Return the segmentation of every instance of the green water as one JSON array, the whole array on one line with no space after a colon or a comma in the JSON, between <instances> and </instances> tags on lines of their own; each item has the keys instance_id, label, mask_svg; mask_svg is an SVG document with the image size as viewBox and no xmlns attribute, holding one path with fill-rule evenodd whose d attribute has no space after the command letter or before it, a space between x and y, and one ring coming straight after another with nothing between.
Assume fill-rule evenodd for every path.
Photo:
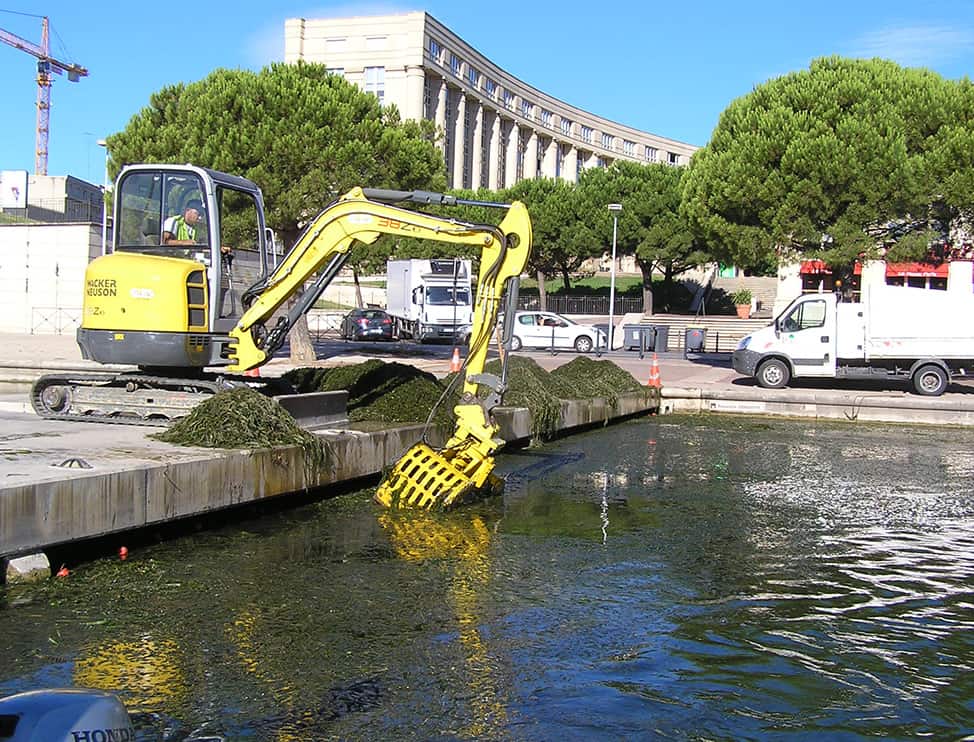
<instances>
[{"instance_id":1,"label":"green water","mask_svg":"<svg viewBox=\"0 0 974 742\"><path fill-rule=\"evenodd\" d=\"M135 715L142 739L223 738L227 740L408 739L574 740L581 739L959 738L974 733L974 431L709 417L640 420L500 457L509 481L505 497L447 515L385 514L362 492L133 550L128 560L106 559L75 566L69 579L5 591L0 600L0 695L40 687L84 685L115 689Z\"/></svg>"}]
</instances>

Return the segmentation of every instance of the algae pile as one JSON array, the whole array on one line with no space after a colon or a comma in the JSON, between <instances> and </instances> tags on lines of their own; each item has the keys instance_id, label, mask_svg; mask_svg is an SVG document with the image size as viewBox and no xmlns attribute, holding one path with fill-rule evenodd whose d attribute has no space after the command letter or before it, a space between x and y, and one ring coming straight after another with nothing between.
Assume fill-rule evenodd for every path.
<instances>
[{"instance_id":1,"label":"algae pile","mask_svg":"<svg viewBox=\"0 0 974 742\"><path fill-rule=\"evenodd\" d=\"M322 443L316 436L300 427L291 415L272 399L248 387L238 387L217 394L198 405L185 417L178 420L169 428L152 436L159 440L180 445L216 448L264 448L297 445L304 449L306 470L310 476L321 470L327 463L327 453Z\"/></svg>"},{"instance_id":2,"label":"algae pile","mask_svg":"<svg viewBox=\"0 0 974 742\"><path fill-rule=\"evenodd\" d=\"M439 380L431 374L405 364L372 359L362 363L328 368L304 367L287 372L281 379L298 393L346 390L349 395L347 410L351 422L372 421L394 424L425 423L435 408L431 423L452 430L455 423L453 409L459 401L460 385L450 388L457 374ZM271 399L246 386L217 394L198 406L190 414L154 437L174 444L222 448L261 448L299 444L305 449L311 470L324 466L326 451L317 437L299 427L290 415ZM531 359L513 355L509 357L507 388L503 404L507 407L526 407L531 413L535 440L551 439L559 420L562 400L603 397L614 406L619 394L632 391L655 392L644 387L630 374L609 361L579 357L549 373ZM501 376L500 360L488 362L484 371Z\"/></svg>"},{"instance_id":3,"label":"algae pile","mask_svg":"<svg viewBox=\"0 0 974 742\"><path fill-rule=\"evenodd\" d=\"M375 421L393 423L425 423L427 419L446 389L448 382L438 381L435 376L411 366L394 362L388 363L374 359L358 364L326 368L299 368L288 372L281 378L293 386L297 393L347 390L349 394L347 409L350 421ZM436 408L431 424L452 427L456 421L452 411L460 396L458 390Z\"/></svg>"}]
</instances>

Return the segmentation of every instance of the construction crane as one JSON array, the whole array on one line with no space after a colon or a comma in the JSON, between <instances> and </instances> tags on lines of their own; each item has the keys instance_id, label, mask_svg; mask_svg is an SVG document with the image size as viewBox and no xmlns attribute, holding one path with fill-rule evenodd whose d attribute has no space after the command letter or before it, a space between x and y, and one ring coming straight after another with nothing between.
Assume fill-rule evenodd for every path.
<instances>
[{"instance_id":1,"label":"construction crane","mask_svg":"<svg viewBox=\"0 0 974 742\"><path fill-rule=\"evenodd\" d=\"M37 45L3 29L0 29L0 41L37 57L37 81L38 85L37 102L37 119L35 161L35 175L47 175L48 148L52 73L60 74L67 73L68 81L75 82L88 75L87 69L76 64L62 61L51 56L49 49L49 20L45 15L42 19L42 29L41 44Z\"/></svg>"}]
</instances>

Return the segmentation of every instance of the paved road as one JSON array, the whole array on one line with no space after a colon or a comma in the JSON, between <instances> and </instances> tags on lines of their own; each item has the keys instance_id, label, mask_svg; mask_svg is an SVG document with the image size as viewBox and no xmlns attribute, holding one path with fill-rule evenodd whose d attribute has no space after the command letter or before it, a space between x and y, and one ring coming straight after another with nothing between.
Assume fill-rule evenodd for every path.
<instances>
[{"instance_id":1,"label":"paved road","mask_svg":"<svg viewBox=\"0 0 974 742\"><path fill-rule=\"evenodd\" d=\"M100 364L83 361L73 335L23 335L0 333L0 347L4 348L4 357L0 364L0 380L18 378L24 382L46 370L83 368L87 370L105 370ZM336 339L324 339L314 344L319 364L357 363L370 358L409 363L440 377L448 373L453 346L442 344L419 344L411 342L348 342ZM756 399L774 398L788 390L762 390L751 379L739 376L730 366L729 354L706 354L685 359L681 352L657 353L662 385L668 387L738 390L751 390ZM799 390L820 390L849 395L850 399L870 395L902 395L917 399L908 393L905 384L885 383L867 381L849 382L797 380L792 387ZM641 381L648 381L652 360L652 353L640 359L638 351L616 350L599 356L612 361ZM519 351L549 371L579 356L573 352ZM950 390L940 399L974 401L974 379L952 384ZM261 369L264 375L279 375L293 367L285 347L281 353Z\"/></svg>"}]
</instances>

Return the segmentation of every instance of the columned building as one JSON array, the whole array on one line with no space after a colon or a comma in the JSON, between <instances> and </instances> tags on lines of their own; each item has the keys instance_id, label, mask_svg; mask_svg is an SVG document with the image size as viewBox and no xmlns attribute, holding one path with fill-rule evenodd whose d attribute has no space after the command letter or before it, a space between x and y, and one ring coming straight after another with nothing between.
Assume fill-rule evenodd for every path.
<instances>
[{"instance_id":1,"label":"columned building","mask_svg":"<svg viewBox=\"0 0 974 742\"><path fill-rule=\"evenodd\" d=\"M616 159L684 165L698 147L621 125L561 102L508 74L424 11L397 15L328 19L287 19L285 26L285 62L292 63L302 60L321 64L378 97L383 104L395 104L404 118L432 120L438 129L449 183L454 188L503 188L525 178L546 177L575 182L583 168L606 167Z\"/></svg>"}]
</instances>

